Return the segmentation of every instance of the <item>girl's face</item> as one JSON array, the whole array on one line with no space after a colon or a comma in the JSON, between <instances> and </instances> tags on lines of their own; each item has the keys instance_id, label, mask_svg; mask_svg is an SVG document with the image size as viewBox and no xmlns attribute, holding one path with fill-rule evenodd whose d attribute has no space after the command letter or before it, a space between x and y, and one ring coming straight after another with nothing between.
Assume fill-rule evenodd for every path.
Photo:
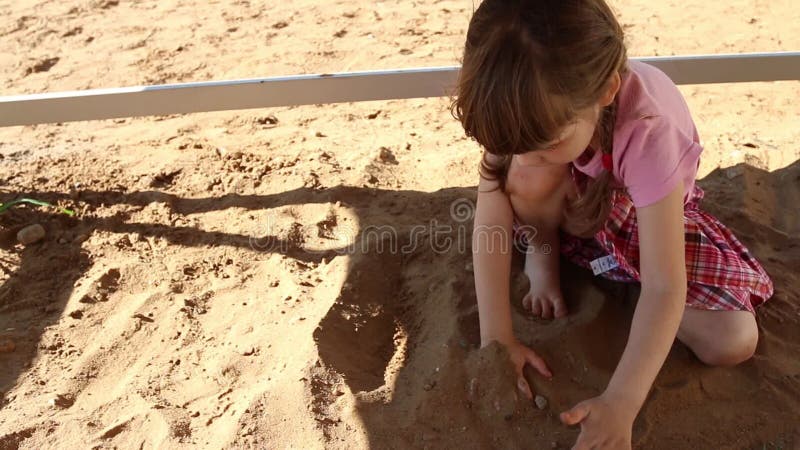
<instances>
[{"instance_id":1,"label":"girl's face","mask_svg":"<svg viewBox=\"0 0 800 450\"><path fill-rule=\"evenodd\" d=\"M573 161L579 157L590 144L592 140L601 109L599 103L578 112L578 116L574 122L562 128L560 136L546 148L534 149L526 153L514 155L520 165L529 166L563 165Z\"/></svg>"}]
</instances>

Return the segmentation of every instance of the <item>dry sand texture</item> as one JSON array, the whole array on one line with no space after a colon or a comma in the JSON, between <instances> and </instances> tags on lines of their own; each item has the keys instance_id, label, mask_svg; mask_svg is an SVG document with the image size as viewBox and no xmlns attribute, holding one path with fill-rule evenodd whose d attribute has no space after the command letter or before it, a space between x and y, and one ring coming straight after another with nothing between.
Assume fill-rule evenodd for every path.
<instances>
[{"instance_id":1,"label":"dry sand texture","mask_svg":"<svg viewBox=\"0 0 800 450\"><path fill-rule=\"evenodd\" d=\"M557 423L557 412L603 389L623 346L636 289L593 282L588 274L570 269L564 274L573 317L551 324L525 318L519 303L525 285L515 261L514 321L519 337L544 353L557 374L552 384L530 378L548 403L542 410L515 397L501 348L478 351L477 316L468 248L432 248L432 234L416 235L418 245L401 253L371 247L342 252L360 231L379 226L394 226L397 245L414 243L412 230L433 220L452 226L455 243L469 224L449 214L455 200L474 199L479 151L449 115L446 98L437 98L141 118L0 129L0 202L23 194L77 209L75 218L23 206L0 216L0 449L87 448L568 448L578 433ZM51 91L306 73L457 64L472 1L231 1L4 1L0 1L0 77L3 95ZM800 284L795 273L800 264L800 143L798 81L683 87L705 145L699 184L707 190L706 208L729 224L775 278L776 296L758 312L761 339L755 359L734 369L704 367L677 343L635 425L634 445L646 449L795 448L800 444ZM631 56L800 50L800 15L795 1L651 2L629 0L613 3L628 34ZM46 238L27 247L15 243L14 233L31 222L44 225Z\"/></svg>"}]
</instances>

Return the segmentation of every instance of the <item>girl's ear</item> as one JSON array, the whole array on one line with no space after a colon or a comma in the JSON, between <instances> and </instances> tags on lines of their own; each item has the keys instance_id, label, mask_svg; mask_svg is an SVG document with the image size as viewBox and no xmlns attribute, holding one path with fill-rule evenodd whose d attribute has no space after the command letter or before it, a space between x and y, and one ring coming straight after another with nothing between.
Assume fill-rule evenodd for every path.
<instances>
[{"instance_id":1,"label":"girl's ear","mask_svg":"<svg viewBox=\"0 0 800 450\"><path fill-rule=\"evenodd\" d=\"M611 104L620 88L621 84L621 78L619 72L615 71L611 76L607 82L608 87L606 91L601 98L599 102L601 107L605 107Z\"/></svg>"}]
</instances>

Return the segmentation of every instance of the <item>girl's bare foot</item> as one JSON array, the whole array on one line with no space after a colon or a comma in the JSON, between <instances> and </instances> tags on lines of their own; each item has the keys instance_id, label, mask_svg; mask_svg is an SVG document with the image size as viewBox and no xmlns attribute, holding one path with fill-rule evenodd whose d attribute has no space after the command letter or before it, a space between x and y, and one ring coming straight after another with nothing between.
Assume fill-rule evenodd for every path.
<instances>
[{"instance_id":1,"label":"girl's bare foot","mask_svg":"<svg viewBox=\"0 0 800 450\"><path fill-rule=\"evenodd\" d=\"M528 276L530 283L530 292L522 299L523 307L534 315L546 319L565 317L568 313L560 287L559 258L557 252L544 253L539 250L529 249L525 261L524 273Z\"/></svg>"}]
</instances>

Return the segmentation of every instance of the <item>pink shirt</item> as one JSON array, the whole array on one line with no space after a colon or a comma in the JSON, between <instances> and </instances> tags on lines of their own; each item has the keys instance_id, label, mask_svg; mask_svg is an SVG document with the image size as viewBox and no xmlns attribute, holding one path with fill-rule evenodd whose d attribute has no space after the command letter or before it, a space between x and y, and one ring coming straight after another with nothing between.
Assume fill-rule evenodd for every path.
<instances>
[{"instance_id":1,"label":"pink shirt","mask_svg":"<svg viewBox=\"0 0 800 450\"><path fill-rule=\"evenodd\" d=\"M662 199L674 189L680 179L684 182L684 203L693 189L702 149L697 131L686 102L673 82L659 69L638 61L628 61L629 72L623 76L618 98L618 106L612 154L614 176L626 188L636 207L648 206ZM586 163L580 165L581 158L573 163L577 169L594 178L603 170L600 152L596 152Z\"/></svg>"}]
</instances>

